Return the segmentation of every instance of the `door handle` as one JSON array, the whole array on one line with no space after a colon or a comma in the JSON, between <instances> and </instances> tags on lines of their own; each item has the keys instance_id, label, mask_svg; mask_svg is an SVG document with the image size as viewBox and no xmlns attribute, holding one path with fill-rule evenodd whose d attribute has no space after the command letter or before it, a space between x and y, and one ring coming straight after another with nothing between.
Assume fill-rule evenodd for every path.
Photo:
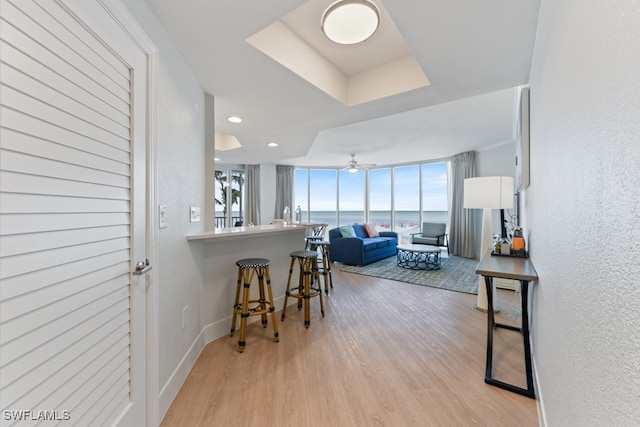
<instances>
[{"instance_id":1,"label":"door handle","mask_svg":"<svg viewBox=\"0 0 640 427\"><path fill-rule=\"evenodd\" d=\"M146 273L152 269L152 265L149 265L149 260L147 259L144 261L140 261L136 263L136 268L134 272L131 274L136 275L142 275Z\"/></svg>"}]
</instances>

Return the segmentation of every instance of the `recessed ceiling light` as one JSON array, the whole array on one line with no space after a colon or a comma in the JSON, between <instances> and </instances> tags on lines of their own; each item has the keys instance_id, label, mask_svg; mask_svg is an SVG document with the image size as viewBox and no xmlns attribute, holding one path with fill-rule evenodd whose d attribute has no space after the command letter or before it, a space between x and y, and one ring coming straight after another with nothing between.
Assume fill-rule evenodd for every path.
<instances>
[{"instance_id":1,"label":"recessed ceiling light","mask_svg":"<svg viewBox=\"0 0 640 427\"><path fill-rule=\"evenodd\" d=\"M227 120L232 123L241 123L242 121L242 119L240 117L236 116L229 116Z\"/></svg>"},{"instance_id":2,"label":"recessed ceiling light","mask_svg":"<svg viewBox=\"0 0 640 427\"><path fill-rule=\"evenodd\" d=\"M324 34L332 41L339 44L347 45L356 44L365 41L374 34L378 27L379 23L379 11L375 4L367 0L339 0L331 5L324 13L321 20L321 28Z\"/></svg>"},{"instance_id":3,"label":"recessed ceiling light","mask_svg":"<svg viewBox=\"0 0 640 427\"><path fill-rule=\"evenodd\" d=\"M220 158L216 157L214 157L214 161L220 161Z\"/></svg>"},{"instance_id":4,"label":"recessed ceiling light","mask_svg":"<svg viewBox=\"0 0 640 427\"><path fill-rule=\"evenodd\" d=\"M270 147L277 147L278 145L279 144L275 142L271 142L267 144Z\"/></svg>"}]
</instances>

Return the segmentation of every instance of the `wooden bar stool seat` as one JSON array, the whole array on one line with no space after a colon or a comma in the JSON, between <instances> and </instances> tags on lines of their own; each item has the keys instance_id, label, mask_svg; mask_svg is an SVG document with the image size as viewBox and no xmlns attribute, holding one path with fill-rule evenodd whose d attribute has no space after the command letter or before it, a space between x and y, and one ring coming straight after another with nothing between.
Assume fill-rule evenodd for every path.
<instances>
[{"instance_id":1,"label":"wooden bar stool seat","mask_svg":"<svg viewBox=\"0 0 640 427\"><path fill-rule=\"evenodd\" d=\"M317 261L318 255L317 251L312 251L304 250L302 251L295 251L290 253L291 261L281 320L285 319L288 297L299 299L297 305L299 310L304 306L304 323L307 329L310 325L310 299L318 295L320 302L321 313L324 318L324 308L322 296L322 292L319 278ZM299 268L298 283L296 287L291 288L291 281L296 261L298 262ZM311 283L315 282L315 286Z\"/></svg>"},{"instance_id":2,"label":"wooden bar stool seat","mask_svg":"<svg viewBox=\"0 0 640 427\"><path fill-rule=\"evenodd\" d=\"M242 353L246 344L246 333L247 321L250 316L261 316L262 325L266 328L267 324L267 313L271 313L271 317L274 333L275 341L279 343L279 338L275 315L274 316L275 309L272 292L269 268L271 260L262 258L249 258L236 261L238 268L237 283L230 336L234 336L237 316L241 316L240 325L239 350ZM250 288L252 280L254 276L258 276L258 281L259 299L250 299ZM242 300L240 300L240 292L243 287ZM266 295L265 292L265 281L266 283Z\"/></svg>"}]
</instances>

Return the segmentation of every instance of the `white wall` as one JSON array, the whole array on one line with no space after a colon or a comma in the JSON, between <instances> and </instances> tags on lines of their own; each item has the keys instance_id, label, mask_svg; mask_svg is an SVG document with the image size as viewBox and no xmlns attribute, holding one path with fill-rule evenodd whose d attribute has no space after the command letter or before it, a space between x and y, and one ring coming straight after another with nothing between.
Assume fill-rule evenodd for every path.
<instances>
[{"instance_id":1,"label":"white wall","mask_svg":"<svg viewBox=\"0 0 640 427\"><path fill-rule=\"evenodd\" d=\"M515 176L515 141L512 141L485 149L476 152L475 162L476 164L476 176Z\"/></svg>"},{"instance_id":2,"label":"white wall","mask_svg":"<svg viewBox=\"0 0 640 427\"><path fill-rule=\"evenodd\" d=\"M206 302L200 298L204 284L204 251L194 250L186 239L187 235L203 231L204 221L197 223L189 223L189 206L205 207L205 148L204 123L205 99L203 90L167 35L143 0L122 0L124 4L159 49L157 153L158 151L158 204L168 206L168 227L159 231L159 248L160 260L154 262L154 269L159 269L159 331L159 385L161 389L160 410L163 414L176 391L175 384L179 387L183 381L178 379L171 382L174 372L202 329L201 319L205 318ZM182 329L183 308L189 306L187 328Z\"/></svg>"},{"instance_id":3,"label":"white wall","mask_svg":"<svg viewBox=\"0 0 640 427\"><path fill-rule=\"evenodd\" d=\"M531 258L541 279L535 287L532 331L535 363L545 424L549 426L637 426L640 418L640 243L640 83L640 2L633 0L597 2L578 0L544 0L542 4L530 81L531 93L531 185L526 191L526 215Z\"/></svg>"}]
</instances>

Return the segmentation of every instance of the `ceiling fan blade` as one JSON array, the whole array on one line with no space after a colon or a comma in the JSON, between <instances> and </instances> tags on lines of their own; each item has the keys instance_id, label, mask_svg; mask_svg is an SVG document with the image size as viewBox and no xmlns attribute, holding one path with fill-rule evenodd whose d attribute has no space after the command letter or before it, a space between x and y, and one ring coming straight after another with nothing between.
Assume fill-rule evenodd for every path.
<instances>
[{"instance_id":1,"label":"ceiling fan blade","mask_svg":"<svg viewBox=\"0 0 640 427\"><path fill-rule=\"evenodd\" d=\"M355 158L355 154L350 154L351 158L351 160L347 162L346 166L345 166L340 169L349 171L353 169L360 170L366 170L377 165L373 164L360 164Z\"/></svg>"}]
</instances>

